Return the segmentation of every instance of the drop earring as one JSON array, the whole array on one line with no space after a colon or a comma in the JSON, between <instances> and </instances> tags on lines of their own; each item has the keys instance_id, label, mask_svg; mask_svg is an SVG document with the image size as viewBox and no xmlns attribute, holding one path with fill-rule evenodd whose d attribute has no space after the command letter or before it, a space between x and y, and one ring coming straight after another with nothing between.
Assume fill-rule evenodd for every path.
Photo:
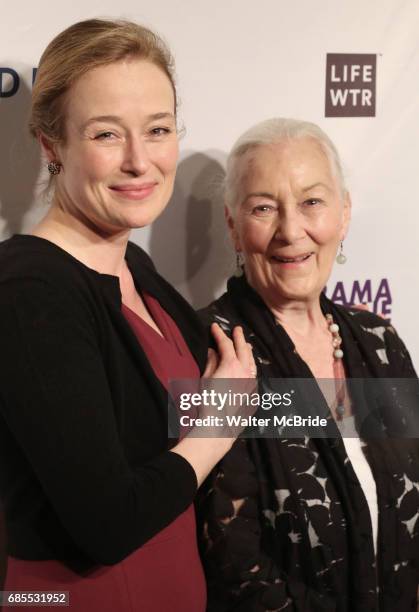
<instances>
[{"instance_id":1,"label":"drop earring","mask_svg":"<svg viewBox=\"0 0 419 612\"><path fill-rule=\"evenodd\" d=\"M341 241L340 245L340 249L339 253L336 258L336 262L339 264L345 264L347 260L347 258L343 252L343 241Z\"/></svg>"},{"instance_id":2,"label":"drop earring","mask_svg":"<svg viewBox=\"0 0 419 612\"><path fill-rule=\"evenodd\" d=\"M240 278L243 274L243 258L241 252L237 251L236 252L236 265L235 276Z\"/></svg>"}]
</instances>

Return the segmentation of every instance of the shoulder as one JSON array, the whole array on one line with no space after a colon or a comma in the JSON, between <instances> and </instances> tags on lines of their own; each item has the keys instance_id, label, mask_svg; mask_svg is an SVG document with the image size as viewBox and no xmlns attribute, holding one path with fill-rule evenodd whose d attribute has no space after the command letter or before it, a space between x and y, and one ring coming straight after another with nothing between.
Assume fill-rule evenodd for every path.
<instances>
[{"instance_id":1,"label":"shoulder","mask_svg":"<svg viewBox=\"0 0 419 612\"><path fill-rule=\"evenodd\" d=\"M353 324L366 331L371 329L384 328L386 329L391 328L391 324L389 320L382 317L366 309L359 307L346 307L338 304L334 304L334 307L337 311L351 320Z\"/></svg>"},{"instance_id":2,"label":"shoulder","mask_svg":"<svg viewBox=\"0 0 419 612\"><path fill-rule=\"evenodd\" d=\"M55 244L47 240L28 235L12 237L0 244L0 303L3 313L8 311L45 314L58 312L75 320L94 322L99 313L98 303L103 300L100 286L99 274L87 267ZM104 277L104 282L109 289L109 294L113 295L116 291L112 277Z\"/></svg>"},{"instance_id":3,"label":"shoulder","mask_svg":"<svg viewBox=\"0 0 419 612\"><path fill-rule=\"evenodd\" d=\"M416 376L413 364L409 353L404 343L398 334L395 328L390 321L379 316L364 309L351 307L349 308L334 304L334 308L340 314L343 321L357 329L357 335L365 349L370 347L372 352L376 355L382 365L392 366L392 368L397 375L403 376Z\"/></svg>"},{"instance_id":4,"label":"shoulder","mask_svg":"<svg viewBox=\"0 0 419 612\"><path fill-rule=\"evenodd\" d=\"M395 330L390 321L363 308L351 307L345 307L334 303L334 308L343 320L353 327L358 329L359 333L367 338L373 336L381 340L384 345L387 338L397 335Z\"/></svg>"},{"instance_id":5,"label":"shoulder","mask_svg":"<svg viewBox=\"0 0 419 612\"><path fill-rule=\"evenodd\" d=\"M52 285L63 286L70 282L72 287L79 282L83 275L83 270L87 274L89 269L65 251L50 241L29 235L16 235L0 244L0 283L4 283L9 281L36 280Z\"/></svg>"}]
</instances>

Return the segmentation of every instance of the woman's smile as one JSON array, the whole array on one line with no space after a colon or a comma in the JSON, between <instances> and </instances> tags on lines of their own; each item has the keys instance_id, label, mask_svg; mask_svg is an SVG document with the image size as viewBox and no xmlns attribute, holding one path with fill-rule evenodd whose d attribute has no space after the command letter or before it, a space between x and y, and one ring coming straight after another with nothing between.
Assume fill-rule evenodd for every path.
<instances>
[{"instance_id":1,"label":"woman's smile","mask_svg":"<svg viewBox=\"0 0 419 612\"><path fill-rule=\"evenodd\" d=\"M156 181L151 181L146 183L135 185L126 184L122 185L111 186L110 188L117 196L125 199L134 200L144 200L153 193L158 184Z\"/></svg>"},{"instance_id":2,"label":"woman's smile","mask_svg":"<svg viewBox=\"0 0 419 612\"><path fill-rule=\"evenodd\" d=\"M300 255L282 255L278 254L270 256L270 260L273 265L278 266L282 269L286 270L289 269L300 269L305 267L307 263L311 260L314 253L312 252L307 252Z\"/></svg>"}]
</instances>

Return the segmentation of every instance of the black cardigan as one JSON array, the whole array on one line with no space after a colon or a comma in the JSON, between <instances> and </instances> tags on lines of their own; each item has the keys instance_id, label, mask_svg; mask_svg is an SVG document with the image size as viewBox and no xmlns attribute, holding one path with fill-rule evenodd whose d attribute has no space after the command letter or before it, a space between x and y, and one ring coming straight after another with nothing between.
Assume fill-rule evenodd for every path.
<instances>
[{"instance_id":1,"label":"black cardigan","mask_svg":"<svg viewBox=\"0 0 419 612\"><path fill-rule=\"evenodd\" d=\"M121 297L118 278L91 270L52 242L36 237L24 235L14 237L0 244L0 330L1 346L0 391L0 495L5 507L9 554L22 559L60 559L79 571L100 564L113 564L123 559L176 518L193 501L197 487L194 470L186 460L167 449L171 446L167 433L167 394L154 373L134 334L121 312ZM149 257L136 245L128 243L126 259L138 290L144 289L155 297L177 323L202 371L206 358L206 340L193 310L173 288L157 274Z\"/></svg>"}]
</instances>

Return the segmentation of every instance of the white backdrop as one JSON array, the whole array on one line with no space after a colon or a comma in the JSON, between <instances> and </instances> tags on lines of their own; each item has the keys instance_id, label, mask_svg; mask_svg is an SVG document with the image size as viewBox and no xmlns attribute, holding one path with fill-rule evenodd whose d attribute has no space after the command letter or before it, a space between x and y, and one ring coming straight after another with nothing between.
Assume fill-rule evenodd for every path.
<instances>
[{"instance_id":1,"label":"white backdrop","mask_svg":"<svg viewBox=\"0 0 419 612\"><path fill-rule=\"evenodd\" d=\"M342 156L353 203L353 221L344 249L349 259L345 266L336 266L327 291L338 301L367 301L370 308L389 315L409 348L415 363L419 366L419 329L416 312L419 296L416 267L419 260L419 183L419 3L415 0L258 0L177 0L155 0L144 3L133 0L74 0L70 3L35 2L0 0L0 70L0 77L0 238L26 231L43 212L35 203L41 163L38 152L25 133L33 69L50 38L73 22L90 17L125 17L153 27L167 40L176 58L181 118L186 128L175 191L170 206L152 229L135 230L132 239L149 250L158 268L196 306L203 306L223 290L225 279L234 267L216 188L229 147L241 132L255 122L276 115L306 119L318 123L331 136ZM376 117L325 117L326 56L335 53L376 55ZM17 80L10 75L10 69L19 75L21 84L14 95L9 95ZM347 87L357 89L357 81Z\"/></svg>"}]
</instances>

